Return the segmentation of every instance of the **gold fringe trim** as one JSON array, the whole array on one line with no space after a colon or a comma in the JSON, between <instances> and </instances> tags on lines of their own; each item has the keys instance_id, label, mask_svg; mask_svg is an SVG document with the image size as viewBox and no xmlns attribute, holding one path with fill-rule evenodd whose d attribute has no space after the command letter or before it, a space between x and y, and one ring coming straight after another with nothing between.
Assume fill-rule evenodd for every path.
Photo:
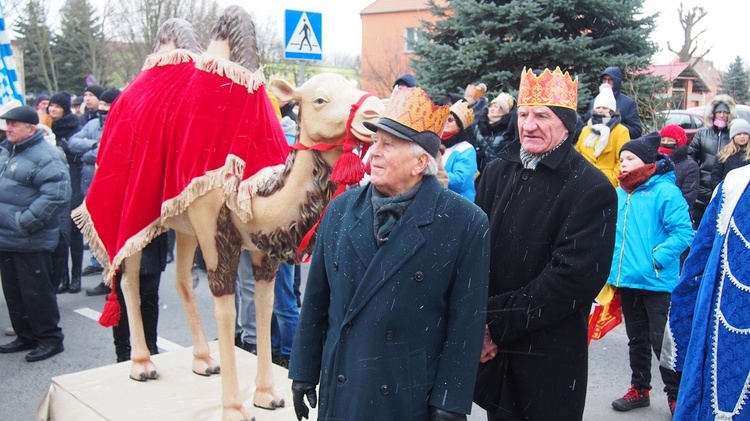
<instances>
[{"instance_id":1,"label":"gold fringe trim","mask_svg":"<svg viewBox=\"0 0 750 421\"><path fill-rule=\"evenodd\" d=\"M189 185L185 187L179 195L163 203L161 209L161 221L177 216L185 212L190 204L196 199L216 188L222 189L225 199L235 194L238 187L245 168L245 162L241 158L230 154L227 157L223 166L217 169L209 171L203 176L194 178Z\"/></svg>"},{"instance_id":2,"label":"gold fringe trim","mask_svg":"<svg viewBox=\"0 0 750 421\"><path fill-rule=\"evenodd\" d=\"M178 196L163 203L160 218L152 222L126 241L123 246L110 262L108 254L94 226L85 202L71 213L71 217L82 233L89 241L90 251L104 268L103 275L106 284L110 286L111 280L119 267L126 258L142 250L156 237L167 230L164 221L185 212L192 201L215 188L221 188L225 197L232 196L236 197L239 184L244 171L245 165L244 161L235 155L228 155L224 166L208 172L203 176L195 178ZM252 218L249 202L245 211L248 220Z\"/></svg>"},{"instance_id":3,"label":"gold fringe trim","mask_svg":"<svg viewBox=\"0 0 750 421\"><path fill-rule=\"evenodd\" d=\"M159 66L173 65L191 61L194 62L197 60L197 56L193 53L184 49L177 49L166 52L150 54L146 59L142 68L141 71L147 70Z\"/></svg>"},{"instance_id":4,"label":"gold fringe trim","mask_svg":"<svg viewBox=\"0 0 750 421\"><path fill-rule=\"evenodd\" d=\"M230 210L238 216L243 223L248 223L252 218L252 199L256 194L260 187L278 178L285 168L284 164L263 168L251 177L244 181L240 182L238 187L232 192L226 192L226 203Z\"/></svg>"},{"instance_id":5,"label":"gold fringe trim","mask_svg":"<svg viewBox=\"0 0 750 421\"><path fill-rule=\"evenodd\" d=\"M265 80L262 67L260 67L254 72L249 71L248 69L226 59L216 57L203 53L197 59L195 65L197 69L208 72L217 74L228 78L234 82L243 86L251 93L258 89L259 86L265 83Z\"/></svg>"}]
</instances>

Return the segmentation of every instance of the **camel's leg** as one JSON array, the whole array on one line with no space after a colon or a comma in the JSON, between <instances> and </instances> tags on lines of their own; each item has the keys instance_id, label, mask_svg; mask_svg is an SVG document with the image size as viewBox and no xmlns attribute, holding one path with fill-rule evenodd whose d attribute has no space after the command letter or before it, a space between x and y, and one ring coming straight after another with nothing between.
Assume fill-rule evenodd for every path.
<instances>
[{"instance_id":1,"label":"camel's leg","mask_svg":"<svg viewBox=\"0 0 750 421\"><path fill-rule=\"evenodd\" d=\"M237 228L233 225L229 209L224 204L221 190L216 189L195 200L188 209L188 216L196 233L207 268L209 286L214 297L215 313L218 330L221 363L223 367L222 384L222 417L223 421L250 420L250 414L242 405L237 378L234 341L234 329L236 321L235 294L237 271L242 241Z\"/></svg>"},{"instance_id":2,"label":"camel's leg","mask_svg":"<svg viewBox=\"0 0 750 421\"><path fill-rule=\"evenodd\" d=\"M278 266L270 263L268 259L263 256L258 257L258 253L253 253L253 269L255 280L255 293L254 297L256 311L257 343L258 363L256 381L256 388L253 399L253 405L268 409L285 406L285 402L274 388L274 379L272 371L271 346L271 318L273 311L275 278Z\"/></svg>"},{"instance_id":3,"label":"camel's leg","mask_svg":"<svg viewBox=\"0 0 750 421\"><path fill-rule=\"evenodd\" d=\"M149 379L155 379L157 375L156 367L151 360L151 356L146 343L140 306L140 295L139 297L140 283L139 275L141 259L141 253L140 251L125 259L123 269L121 280L121 287L126 306L130 333L131 353L131 372L130 376L133 380L142 381Z\"/></svg>"},{"instance_id":4,"label":"camel's leg","mask_svg":"<svg viewBox=\"0 0 750 421\"><path fill-rule=\"evenodd\" d=\"M209 348L196 303L195 295L192 285L192 270L194 257L198 239L192 235L176 232L176 246L177 250L176 261L176 271L175 286L182 303L190 331L193 345L193 356L192 371L197 374L205 376L219 373L220 369L218 362L211 358Z\"/></svg>"}]
</instances>

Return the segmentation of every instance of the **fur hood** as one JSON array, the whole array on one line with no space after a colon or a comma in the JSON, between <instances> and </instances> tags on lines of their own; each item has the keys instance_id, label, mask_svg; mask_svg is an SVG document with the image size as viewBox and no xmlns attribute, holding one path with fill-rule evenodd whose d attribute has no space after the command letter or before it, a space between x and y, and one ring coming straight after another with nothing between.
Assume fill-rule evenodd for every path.
<instances>
[{"instance_id":1,"label":"fur hood","mask_svg":"<svg viewBox=\"0 0 750 421\"><path fill-rule=\"evenodd\" d=\"M714 110L719 103L723 103L726 104L730 111L728 119L728 124L732 122L734 118L737 118L737 113L736 104L734 100L728 95L724 94L720 94L715 96L711 101L705 108L704 117L704 121L706 125L710 127L713 125L714 115Z\"/></svg>"}]
</instances>

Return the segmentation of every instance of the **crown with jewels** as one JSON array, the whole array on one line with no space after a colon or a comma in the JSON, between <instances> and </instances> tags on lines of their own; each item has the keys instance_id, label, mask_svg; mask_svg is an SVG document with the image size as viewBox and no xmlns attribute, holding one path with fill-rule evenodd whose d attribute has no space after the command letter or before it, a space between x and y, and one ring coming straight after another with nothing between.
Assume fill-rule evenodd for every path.
<instances>
[{"instance_id":1,"label":"crown with jewels","mask_svg":"<svg viewBox=\"0 0 750 421\"><path fill-rule=\"evenodd\" d=\"M431 131L439 136L442 131L451 109L447 106L438 106L434 105L425 91L420 88L411 88L407 89L395 90L390 98L385 110L381 117L390 119L403 125L419 133L426 131Z\"/></svg>"},{"instance_id":2,"label":"crown with jewels","mask_svg":"<svg viewBox=\"0 0 750 421\"><path fill-rule=\"evenodd\" d=\"M553 72L546 68L539 76L535 75L532 70L524 67L521 77L518 100L518 106L555 106L577 110L578 77L571 78L568 72L563 73L558 66Z\"/></svg>"}]
</instances>

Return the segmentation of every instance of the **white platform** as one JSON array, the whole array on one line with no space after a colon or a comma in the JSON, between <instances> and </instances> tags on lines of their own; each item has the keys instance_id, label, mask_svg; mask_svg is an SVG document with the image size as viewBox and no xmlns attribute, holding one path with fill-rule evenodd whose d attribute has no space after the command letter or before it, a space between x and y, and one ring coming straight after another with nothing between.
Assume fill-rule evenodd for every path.
<instances>
[{"instance_id":1,"label":"white platform","mask_svg":"<svg viewBox=\"0 0 750 421\"><path fill-rule=\"evenodd\" d=\"M103 420L221 420L221 375L206 377L199 376L191 372L192 356L192 347L179 351L156 355L151 358L158 368L159 378L142 383L129 379L130 362L119 363L90 370L53 377L49 391L39 406L36 415L36 420L74 420L78 421ZM240 393L244 400L244 406L248 408L257 421L296 420L293 408L291 392L291 381L287 377L288 371L273 364L273 372L277 391L284 399L286 406L272 411L253 407L252 400L255 384L257 356L235 347ZM213 359L219 360L218 341L209 343ZM311 409L310 420L317 420L317 412Z\"/></svg>"}]
</instances>

